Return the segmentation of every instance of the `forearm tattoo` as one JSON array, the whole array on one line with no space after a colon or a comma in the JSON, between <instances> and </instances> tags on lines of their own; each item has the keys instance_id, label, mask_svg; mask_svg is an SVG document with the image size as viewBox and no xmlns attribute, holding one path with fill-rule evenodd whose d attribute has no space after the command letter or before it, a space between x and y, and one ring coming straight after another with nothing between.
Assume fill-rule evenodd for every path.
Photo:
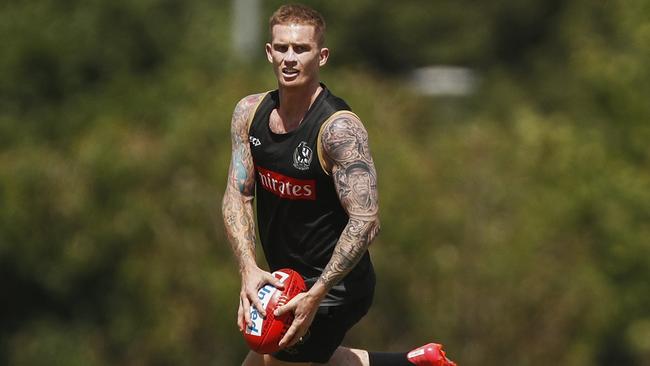
<instances>
[{"instance_id":1,"label":"forearm tattoo","mask_svg":"<svg viewBox=\"0 0 650 366\"><path fill-rule=\"evenodd\" d=\"M227 185L222 204L222 211L226 233L241 270L247 262L254 261L255 251L255 233L252 202L254 193L254 184L255 180L253 163L248 138L248 117L262 95L252 95L240 101L234 111L231 123L231 134L232 152Z\"/></svg>"},{"instance_id":2,"label":"forearm tattoo","mask_svg":"<svg viewBox=\"0 0 650 366\"><path fill-rule=\"evenodd\" d=\"M325 127L322 136L323 149L333 164L332 171L332 177L340 200L343 207L349 215L349 220L340 237L331 259L318 280L329 289L342 280L354 267L364 255L368 247L379 231L378 206L377 176L373 161L369 150L367 133L360 121L350 114L336 118Z\"/></svg>"}]
</instances>

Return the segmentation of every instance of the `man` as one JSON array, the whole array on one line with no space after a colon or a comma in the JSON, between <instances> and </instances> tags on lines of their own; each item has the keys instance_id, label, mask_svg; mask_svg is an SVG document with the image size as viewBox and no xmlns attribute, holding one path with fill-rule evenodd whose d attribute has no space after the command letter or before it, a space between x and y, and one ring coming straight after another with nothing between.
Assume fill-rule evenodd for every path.
<instances>
[{"instance_id":1,"label":"man","mask_svg":"<svg viewBox=\"0 0 650 366\"><path fill-rule=\"evenodd\" d=\"M330 49L324 47L325 22L319 13L303 5L287 5L278 9L270 19L271 42L266 44L266 54L277 78L278 90L249 96L238 103L232 117L232 155L227 186L223 201L223 212L226 231L238 263L242 281L237 323L241 332L250 322L251 305L266 316L256 293L267 282L281 288L282 284L269 273L259 268L255 258L255 223L252 203L254 197L257 204L257 223L265 256L271 270L287 267L299 271L310 288L276 310L276 316L293 311L294 321L280 342L281 350L273 355L248 354L243 365L310 365L314 364L387 366L410 365L452 365L437 344L429 344L409 353L376 353L339 346L346 332L367 313L373 298L375 278L368 247L379 231L377 177L364 126L345 102L331 93L319 80L319 69L327 63Z\"/></svg>"}]
</instances>

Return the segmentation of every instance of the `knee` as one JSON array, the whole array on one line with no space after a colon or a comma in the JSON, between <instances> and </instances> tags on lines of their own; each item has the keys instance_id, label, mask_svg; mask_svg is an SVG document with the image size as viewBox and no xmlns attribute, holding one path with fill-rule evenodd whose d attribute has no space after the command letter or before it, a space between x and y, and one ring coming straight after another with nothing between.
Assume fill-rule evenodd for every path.
<instances>
[{"instance_id":1,"label":"knee","mask_svg":"<svg viewBox=\"0 0 650 366\"><path fill-rule=\"evenodd\" d=\"M264 360L262 356L262 355L256 353L251 351L249 351L249 352L242 364L242 366L265 366Z\"/></svg>"},{"instance_id":2,"label":"knee","mask_svg":"<svg viewBox=\"0 0 650 366\"><path fill-rule=\"evenodd\" d=\"M345 347L339 346L329 361L326 365L331 366L365 366L369 365L368 359L368 355L367 351L358 349L353 349Z\"/></svg>"},{"instance_id":3,"label":"knee","mask_svg":"<svg viewBox=\"0 0 650 366\"><path fill-rule=\"evenodd\" d=\"M247 356L241 366L308 366L313 365L310 363L289 363L281 361L276 359L270 355L261 355L251 351Z\"/></svg>"}]
</instances>

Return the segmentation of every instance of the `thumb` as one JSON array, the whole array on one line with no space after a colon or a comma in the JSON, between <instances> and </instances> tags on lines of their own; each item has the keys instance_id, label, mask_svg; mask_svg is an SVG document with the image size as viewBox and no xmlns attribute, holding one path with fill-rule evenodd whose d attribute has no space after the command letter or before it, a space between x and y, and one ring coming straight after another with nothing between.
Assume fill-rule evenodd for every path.
<instances>
[{"instance_id":1,"label":"thumb","mask_svg":"<svg viewBox=\"0 0 650 366\"><path fill-rule=\"evenodd\" d=\"M284 288L284 284L276 277L272 274L268 274L267 279L268 283L272 284L275 287L281 290L285 289Z\"/></svg>"},{"instance_id":2,"label":"thumb","mask_svg":"<svg viewBox=\"0 0 650 366\"><path fill-rule=\"evenodd\" d=\"M274 312L274 316L278 317L290 312L294 311L297 305L297 302L300 297L301 296L297 295L285 304L277 307Z\"/></svg>"}]
</instances>

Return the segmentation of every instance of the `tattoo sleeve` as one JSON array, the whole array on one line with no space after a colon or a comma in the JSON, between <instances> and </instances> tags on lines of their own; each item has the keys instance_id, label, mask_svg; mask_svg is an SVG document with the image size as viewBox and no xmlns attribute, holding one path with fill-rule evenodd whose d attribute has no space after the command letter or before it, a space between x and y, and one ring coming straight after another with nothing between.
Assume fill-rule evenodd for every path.
<instances>
[{"instance_id":1,"label":"tattoo sleeve","mask_svg":"<svg viewBox=\"0 0 650 366\"><path fill-rule=\"evenodd\" d=\"M330 260L320 277L318 281L329 289L342 280L356 265L364 255L368 247L379 231L378 206L377 175L369 149L367 132L361 122L352 114L343 114L327 124L322 133L323 149L332 164L332 177L341 203L349 216L349 220L341 235Z\"/></svg>"},{"instance_id":2,"label":"tattoo sleeve","mask_svg":"<svg viewBox=\"0 0 650 366\"><path fill-rule=\"evenodd\" d=\"M233 114L231 124L231 140L232 148L231 157L226 188L222 203L222 211L226 233L241 271L249 264L255 262L255 230L252 205L254 194L254 184L255 180L253 163L248 138L248 118L263 95L252 95L241 100L237 105Z\"/></svg>"}]
</instances>

